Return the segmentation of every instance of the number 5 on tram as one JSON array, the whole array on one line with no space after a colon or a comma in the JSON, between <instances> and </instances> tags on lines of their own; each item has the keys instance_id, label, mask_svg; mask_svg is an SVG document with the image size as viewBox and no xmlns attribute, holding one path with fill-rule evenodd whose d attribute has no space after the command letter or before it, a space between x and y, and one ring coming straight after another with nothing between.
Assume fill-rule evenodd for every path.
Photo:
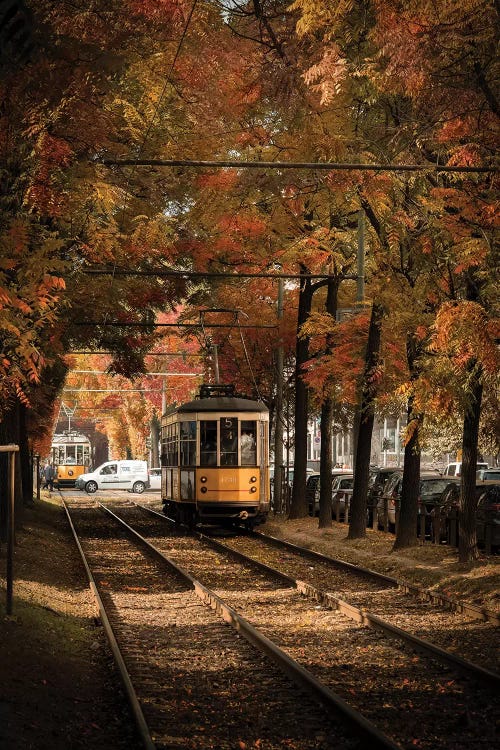
<instances>
[{"instance_id":1,"label":"number 5 on tram","mask_svg":"<svg viewBox=\"0 0 500 750\"><path fill-rule=\"evenodd\" d=\"M203 385L197 399L167 411L162 418L161 440L162 444L162 500L164 512L178 522L192 526L198 522L251 528L265 521L269 508L269 410L262 402L235 396L233 387L225 385Z\"/></svg>"}]
</instances>

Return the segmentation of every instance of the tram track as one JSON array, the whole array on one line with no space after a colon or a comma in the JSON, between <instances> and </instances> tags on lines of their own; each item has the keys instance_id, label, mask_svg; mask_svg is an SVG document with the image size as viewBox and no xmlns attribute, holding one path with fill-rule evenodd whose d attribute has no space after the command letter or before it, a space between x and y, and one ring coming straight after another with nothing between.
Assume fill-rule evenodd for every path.
<instances>
[{"instance_id":1,"label":"tram track","mask_svg":"<svg viewBox=\"0 0 500 750\"><path fill-rule=\"evenodd\" d=\"M280 670L237 635L242 634L252 642L260 640L267 644L267 655L279 662L279 651L201 584L165 563L164 558L151 558L152 548L129 538L129 533L102 505L88 501L64 504L91 578L123 662L132 699L140 707L138 724L143 724L144 746L150 748L232 748L242 746L273 750L290 746L307 749L337 747L341 750L369 747L398 748L396 744L348 707L342 716L332 714L330 691L317 683L315 701L305 693L316 681L310 680L306 672L284 654ZM229 621L239 630L235 635L226 629ZM193 591L204 601L209 601L217 613L206 607ZM288 674L301 684L301 691L288 679ZM268 588L279 590L280 584L266 582ZM171 537L177 545L183 537ZM127 510L123 505L119 511L121 516Z\"/></svg>"},{"instance_id":2,"label":"tram track","mask_svg":"<svg viewBox=\"0 0 500 750\"><path fill-rule=\"evenodd\" d=\"M500 637L496 614L481 611L481 615L490 614L492 619L481 619L477 609L449 599L443 601L438 597L428 596L426 591L381 574L327 557L259 533L248 536L235 536L225 541L225 545L236 553L240 553L276 568L303 583L303 589L312 588L311 595L339 609L349 616L372 627L392 626L396 630L400 630L402 637L412 636L413 645L425 650L425 644L416 641L430 642L439 649L433 654L445 660L449 657L451 663L467 672L478 666L478 674L482 671L493 673L491 681L499 680Z\"/></svg>"},{"instance_id":3,"label":"tram track","mask_svg":"<svg viewBox=\"0 0 500 750\"><path fill-rule=\"evenodd\" d=\"M171 558L223 598L233 609L243 614L270 639L354 708L402 746L411 735L411 746L434 748L488 747L488 737L493 743L496 702L493 696L498 677L452 660L443 666L443 654L416 656L415 645L408 647L382 636L377 632L348 621L340 612L304 599L292 585L276 589L262 588L251 572L253 563L248 561L237 568L232 550L215 550L209 540L201 538L199 548L193 547L189 537L179 538L165 537L165 519L153 523L122 507L119 515L135 516L134 524ZM281 570L267 570L267 577L289 576ZM232 539L238 547L247 541L242 537ZM395 589L386 581L382 589L378 583L380 591ZM375 593L373 589L368 592L373 599ZM265 575L261 566L258 576ZM310 593L304 585L302 593ZM262 549L258 556L262 561Z\"/></svg>"},{"instance_id":4,"label":"tram track","mask_svg":"<svg viewBox=\"0 0 500 750\"><path fill-rule=\"evenodd\" d=\"M222 543L205 535L199 535L209 543L230 551L243 559L251 559L263 569L284 573L301 593L339 611L359 623L380 629L388 635L404 639L414 648L442 660L465 674L475 675L495 685L499 682L500 634L497 625L499 621L497 614L445 597L441 597L425 590L371 570L342 561L258 532L247 535L230 535ZM151 514L157 511L137 503Z\"/></svg>"}]
</instances>

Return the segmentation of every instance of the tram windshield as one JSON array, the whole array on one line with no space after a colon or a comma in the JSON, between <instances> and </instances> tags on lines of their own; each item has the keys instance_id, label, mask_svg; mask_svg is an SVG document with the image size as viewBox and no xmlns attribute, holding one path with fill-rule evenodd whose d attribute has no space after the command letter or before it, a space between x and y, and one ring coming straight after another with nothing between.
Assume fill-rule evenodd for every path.
<instances>
[{"instance_id":1,"label":"tram windshield","mask_svg":"<svg viewBox=\"0 0 500 750\"><path fill-rule=\"evenodd\" d=\"M232 418L224 417L220 419L220 466L236 466L238 463L238 422L237 418Z\"/></svg>"},{"instance_id":2,"label":"tram windshield","mask_svg":"<svg viewBox=\"0 0 500 750\"><path fill-rule=\"evenodd\" d=\"M200 466L216 466L219 458L219 466L257 466L257 422L253 420L243 420L239 421L237 417L221 417L218 422L214 420L200 420ZM194 446L187 447L192 438L184 437L186 454L194 450ZM181 436L181 456L183 442ZM181 465L190 465L187 461ZM219 437L219 444L216 443Z\"/></svg>"},{"instance_id":3,"label":"tram windshield","mask_svg":"<svg viewBox=\"0 0 500 750\"><path fill-rule=\"evenodd\" d=\"M200 423L200 466L213 466L217 465L217 422L214 420L202 420Z\"/></svg>"},{"instance_id":4,"label":"tram windshield","mask_svg":"<svg viewBox=\"0 0 500 750\"><path fill-rule=\"evenodd\" d=\"M90 446L86 444L64 444L60 445L54 446L52 450L53 454L53 462L57 465L71 464L88 466L90 462Z\"/></svg>"},{"instance_id":5,"label":"tram windshield","mask_svg":"<svg viewBox=\"0 0 500 750\"><path fill-rule=\"evenodd\" d=\"M257 462L256 453L256 421L242 421L241 424L240 450L241 454L241 466L255 466Z\"/></svg>"}]
</instances>

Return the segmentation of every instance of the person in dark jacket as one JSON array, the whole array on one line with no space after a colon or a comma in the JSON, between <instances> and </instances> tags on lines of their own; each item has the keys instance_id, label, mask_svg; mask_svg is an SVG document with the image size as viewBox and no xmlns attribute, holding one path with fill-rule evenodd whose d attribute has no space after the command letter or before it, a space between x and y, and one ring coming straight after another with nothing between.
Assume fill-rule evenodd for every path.
<instances>
[{"instance_id":1,"label":"person in dark jacket","mask_svg":"<svg viewBox=\"0 0 500 750\"><path fill-rule=\"evenodd\" d=\"M43 470L44 483L42 488L44 489L48 488L49 491L53 491L54 485L55 471L53 465L47 462Z\"/></svg>"}]
</instances>

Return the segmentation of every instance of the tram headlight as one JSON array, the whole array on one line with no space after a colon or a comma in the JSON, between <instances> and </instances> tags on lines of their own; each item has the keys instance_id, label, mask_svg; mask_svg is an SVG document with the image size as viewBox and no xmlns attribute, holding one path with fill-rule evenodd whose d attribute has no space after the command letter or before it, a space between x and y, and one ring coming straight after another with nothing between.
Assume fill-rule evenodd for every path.
<instances>
[{"instance_id":1,"label":"tram headlight","mask_svg":"<svg viewBox=\"0 0 500 750\"><path fill-rule=\"evenodd\" d=\"M252 493L256 493L257 491L257 487L253 486L250 488L250 492Z\"/></svg>"},{"instance_id":2,"label":"tram headlight","mask_svg":"<svg viewBox=\"0 0 500 750\"><path fill-rule=\"evenodd\" d=\"M200 489L200 492L204 494L205 493L207 492L207 488L206 486L202 486Z\"/></svg>"},{"instance_id":3,"label":"tram headlight","mask_svg":"<svg viewBox=\"0 0 500 750\"><path fill-rule=\"evenodd\" d=\"M202 483L206 483L207 481L207 477L203 476L200 477L200 482Z\"/></svg>"},{"instance_id":4,"label":"tram headlight","mask_svg":"<svg viewBox=\"0 0 500 750\"><path fill-rule=\"evenodd\" d=\"M252 483L255 483L257 481L257 477L253 476L252 476L249 481Z\"/></svg>"}]
</instances>

